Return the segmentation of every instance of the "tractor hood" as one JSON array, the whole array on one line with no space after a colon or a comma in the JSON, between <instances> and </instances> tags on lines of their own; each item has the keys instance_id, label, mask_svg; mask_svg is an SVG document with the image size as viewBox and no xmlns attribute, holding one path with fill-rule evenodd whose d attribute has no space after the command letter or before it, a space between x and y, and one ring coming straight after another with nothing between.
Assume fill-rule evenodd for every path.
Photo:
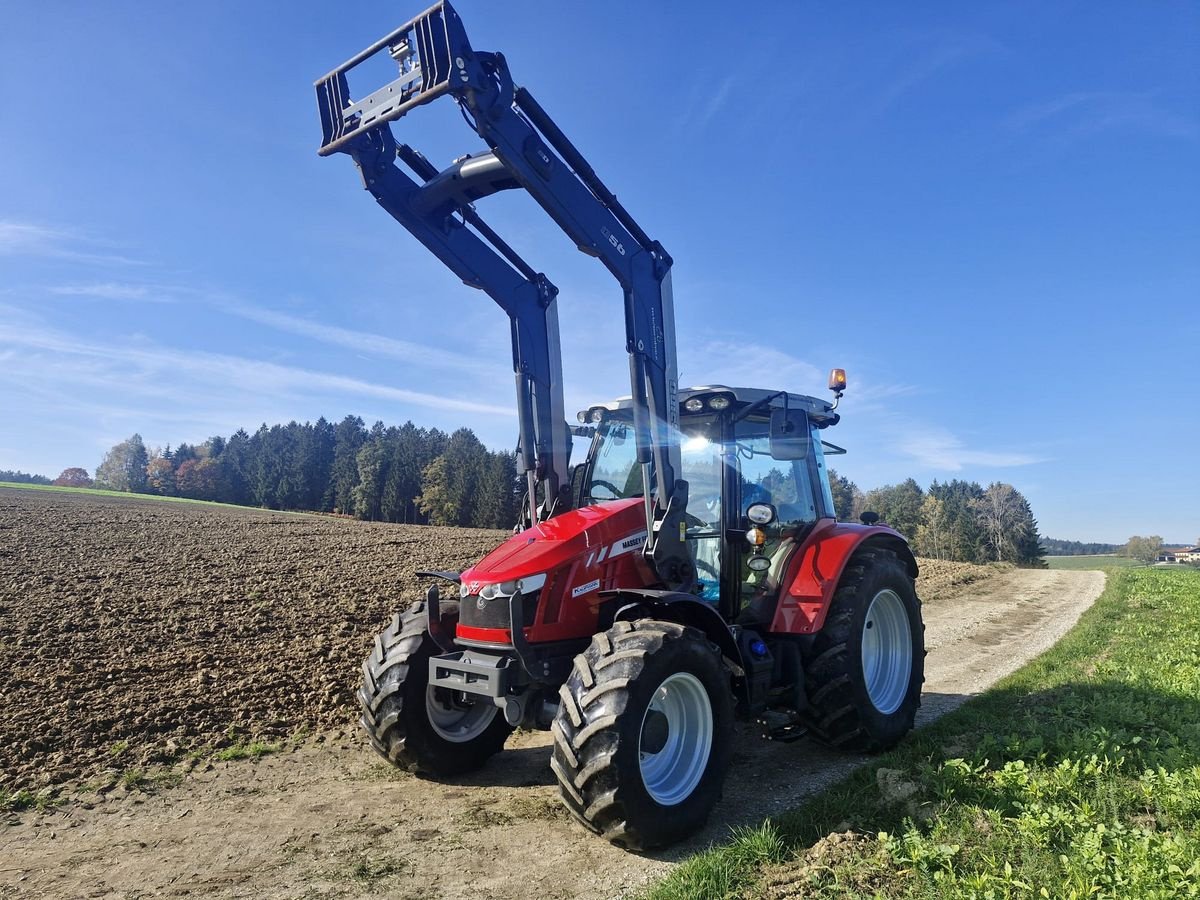
<instances>
[{"instance_id":1,"label":"tractor hood","mask_svg":"<svg viewBox=\"0 0 1200 900\"><path fill-rule=\"evenodd\" d=\"M564 513L514 535L460 575L464 593L475 594L484 586L549 574L591 550L598 554L606 549L609 556L640 549L647 540L643 500L639 497L600 503Z\"/></svg>"}]
</instances>

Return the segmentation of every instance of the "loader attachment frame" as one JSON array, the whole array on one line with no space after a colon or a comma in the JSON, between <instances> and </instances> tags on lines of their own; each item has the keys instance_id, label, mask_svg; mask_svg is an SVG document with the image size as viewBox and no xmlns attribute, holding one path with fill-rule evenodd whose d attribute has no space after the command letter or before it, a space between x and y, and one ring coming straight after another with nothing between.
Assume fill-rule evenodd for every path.
<instances>
[{"instance_id":1,"label":"loader attachment frame","mask_svg":"<svg viewBox=\"0 0 1200 900\"><path fill-rule=\"evenodd\" d=\"M565 422L555 286L533 269L483 221L472 204L492 192L513 188L525 189L582 251L599 259L622 286L638 459L641 464L649 538L645 554L664 583L673 588L689 583L694 574L681 529L688 485L680 479L678 388L670 255L639 226L527 89L516 87L502 54L474 51L451 4L439 2L315 82L323 134L320 155L345 152L358 164L365 186L379 203L467 284L484 290L511 318L520 428L518 465L528 481L531 525L570 506L568 463L571 430ZM389 125L419 106L446 95L452 96L488 151L461 159L441 173L413 148L397 142ZM351 93L349 75L358 65L386 53L397 65L398 77L365 93Z\"/></svg>"}]
</instances>

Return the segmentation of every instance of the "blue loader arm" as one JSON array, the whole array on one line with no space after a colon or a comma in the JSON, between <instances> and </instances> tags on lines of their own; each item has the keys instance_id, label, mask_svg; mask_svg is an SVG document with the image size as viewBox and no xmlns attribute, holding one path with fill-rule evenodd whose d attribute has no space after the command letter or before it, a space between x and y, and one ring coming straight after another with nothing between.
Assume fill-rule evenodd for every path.
<instances>
[{"instance_id":1,"label":"blue loader arm","mask_svg":"<svg viewBox=\"0 0 1200 900\"><path fill-rule=\"evenodd\" d=\"M688 485L680 479L678 387L669 253L646 235L527 90L515 86L503 55L474 51L451 4L441 1L316 82L323 135L320 155L345 152L355 160L367 190L397 220L467 284L484 290L510 316L520 424L520 466L530 484L530 522L545 518L566 506L570 432L565 420L556 299L558 289L521 259L479 216L473 203L497 191L520 188L528 192L582 251L599 259L622 286L638 457L642 465L648 531L647 554L666 583L684 582L691 560L680 536ZM389 125L417 107L449 94L488 150L461 158L441 173L412 148L396 142ZM386 52L398 67L398 78L356 99L350 92L347 74L365 61ZM543 500L539 511L533 508L539 484ZM416 177L400 169L399 159Z\"/></svg>"}]
</instances>

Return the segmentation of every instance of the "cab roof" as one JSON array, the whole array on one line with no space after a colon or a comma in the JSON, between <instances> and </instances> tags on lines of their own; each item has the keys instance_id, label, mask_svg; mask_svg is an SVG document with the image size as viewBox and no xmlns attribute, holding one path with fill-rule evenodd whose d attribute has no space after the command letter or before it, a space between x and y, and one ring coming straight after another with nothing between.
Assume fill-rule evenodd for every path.
<instances>
[{"instance_id":1,"label":"cab roof","mask_svg":"<svg viewBox=\"0 0 1200 900\"><path fill-rule=\"evenodd\" d=\"M733 406L740 408L774 396L766 408L780 408L784 406L784 392L770 389L737 387L715 384L680 389L678 393L680 406L693 397L705 398L712 395L725 394L731 398ZM804 409L812 420L820 425L836 423L838 417L833 411L834 405L830 402L809 396L786 392L787 406L794 409ZM585 421L590 411L597 408L602 408L610 412L632 410L632 397L626 396L609 402L595 404L579 413L580 421ZM696 415L685 410L681 408L681 416Z\"/></svg>"}]
</instances>

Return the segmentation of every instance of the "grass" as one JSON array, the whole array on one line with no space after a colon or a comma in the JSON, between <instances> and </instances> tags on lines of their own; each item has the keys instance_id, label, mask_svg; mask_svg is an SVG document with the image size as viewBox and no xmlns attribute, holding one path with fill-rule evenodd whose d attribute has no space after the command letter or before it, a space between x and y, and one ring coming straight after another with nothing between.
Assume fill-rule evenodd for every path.
<instances>
[{"instance_id":1,"label":"grass","mask_svg":"<svg viewBox=\"0 0 1200 900\"><path fill-rule=\"evenodd\" d=\"M221 761L228 761L248 759L258 759L266 755L279 752L282 748L282 744L275 742L267 742L259 740L240 741L226 748L219 750L212 754L213 759Z\"/></svg>"},{"instance_id":2,"label":"grass","mask_svg":"<svg viewBox=\"0 0 1200 900\"><path fill-rule=\"evenodd\" d=\"M368 884L373 884L381 879L400 874L408 874L412 869L412 863L399 857L383 854L369 854L363 853L347 866L346 873L354 880Z\"/></svg>"},{"instance_id":3,"label":"grass","mask_svg":"<svg viewBox=\"0 0 1200 900\"><path fill-rule=\"evenodd\" d=\"M46 788L35 792L25 789L11 792L0 787L0 812L17 812L32 809L43 811L55 807L61 802L53 788Z\"/></svg>"},{"instance_id":4,"label":"grass","mask_svg":"<svg viewBox=\"0 0 1200 900\"><path fill-rule=\"evenodd\" d=\"M1113 570L1103 595L1062 642L987 692L790 813L734 835L730 843L691 858L648 893L655 899L694 897L919 898L1200 898L1200 643L1200 572L1154 568Z\"/></svg>"},{"instance_id":5,"label":"grass","mask_svg":"<svg viewBox=\"0 0 1200 900\"><path fill-rule=\"evenodd\" d=\"M4 488L35 491L80 494L101 497L109 497L127 500L191 504L214 507L252 510L258 512L280 513L290 515L319 515L321 514L300 511L278 510L178 497L87 488L5 482L0 481L0 489Z\"/></svg>"},{"instance_id":6,"label":"grass","mask_svg":"<svg viewBox=\"0 0 1200 900\"><path fill-rule=\"evenodd\" d=\"M1146 566L1146 564L1138 560L1127 557L1110 554L1100 554L1098 555L1052 556L1045 557L1049 569L1056 570L1100 570L1112 567L1127 568Z\"/></svg>"}]
</instances>

